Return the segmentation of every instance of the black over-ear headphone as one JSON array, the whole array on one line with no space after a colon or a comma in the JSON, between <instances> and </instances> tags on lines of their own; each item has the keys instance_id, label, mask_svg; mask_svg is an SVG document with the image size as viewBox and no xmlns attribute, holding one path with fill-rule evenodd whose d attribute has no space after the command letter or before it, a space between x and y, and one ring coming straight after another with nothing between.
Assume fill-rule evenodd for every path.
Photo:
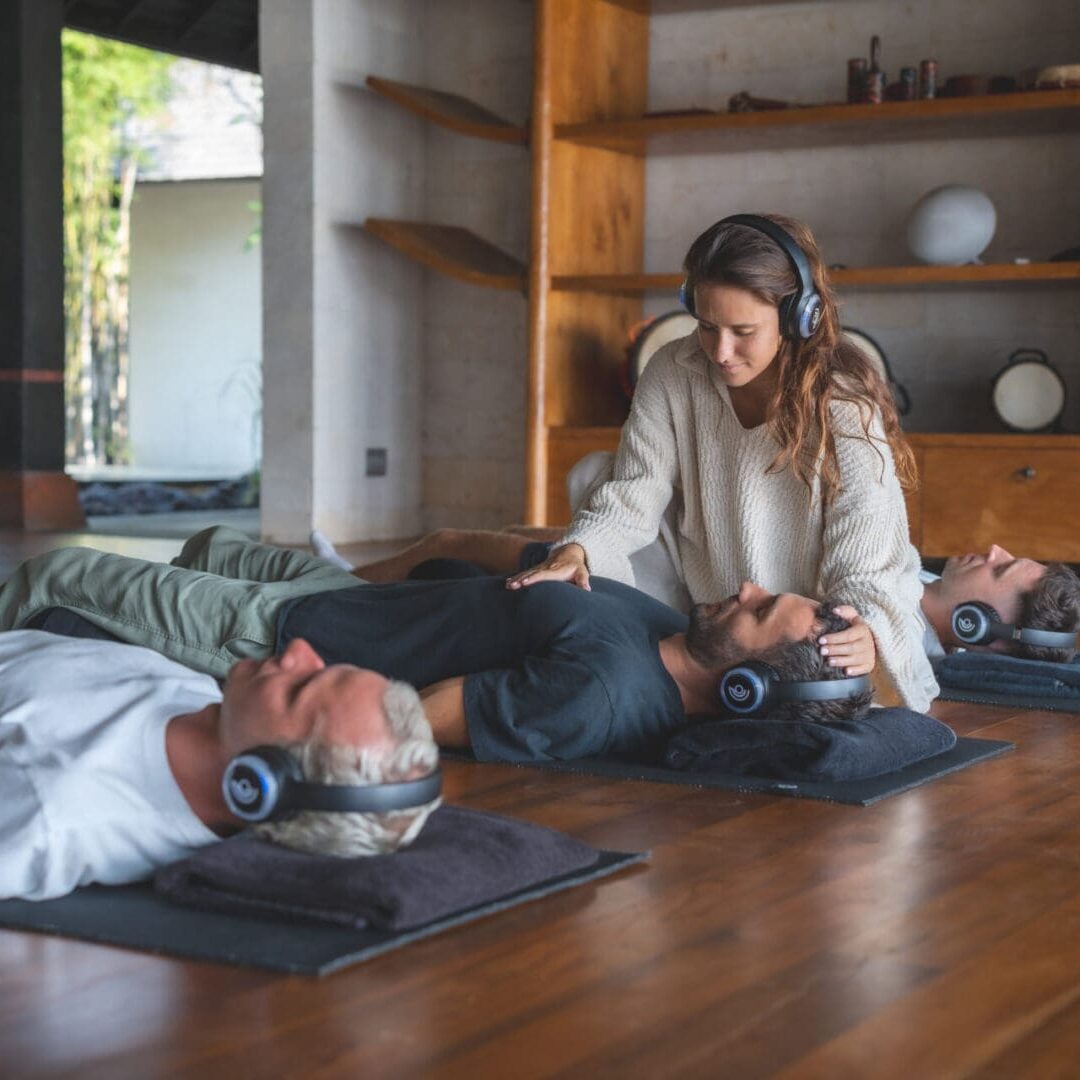
<instances>
[{"instance_id":1,"label":"black over-ear headphone","mask_svg":"<svg viewBox=\"0 0 1080 1080\"><path fill-rule=\"evenodd\" d=\"M715 227L726 225L742 225L762 233L772 239L786 254L798 277L798 285L795 292L782 300L779 306L779 320L782 336L791 339L810 339L819 327L823 312L823 302L815 287L809 261L801 248L786 230L766 218L749 214L738 214L722 219ZM696 316L693 292L686 280L679 289L679 300L688 312ZM709 255L703 262L706 267L711 261L719 236L717 236Z\"/></svg>"},{"instance_id":2,"label":"black over-ear headphone","mask_svg":"<svg viewBox=\"0 0 1080 1080\"><path fill-rule=\"evenodd\" d=\"M285 747L262 744L233 758L227 766L222 779L222 789L227 807L237 817L249 823L283 819L300 810L343 812L384 812L424 805L436 799L441 793L441 773L439 769L420 779L399 782L364 785L329 785L305 781L299 761Z\"/></svg>"},{"instance_id":3,"label":"black over-ear headphone","mask_svg":"<svg viewBox=\"0 0 1080 1080\"><path fill-rule=\"evenodd\" d=\"M828 680L798 681L782 681L776 671L768 664L758 661L745 661L730 669L722 676L719 686L720 700L725 709L739 716L762 716L781 703L838 700L853 698L871 689L870 679L866 675Z\"/></svg>"},{"instance_id":4,"label":"black over-ear headphone","mask_svg":"<svg viewBox=\"0 0 1080 1080\"><path fill-rule=\"evenodd\" d=\"M1052 648L1075 648L1077 644L1077 633L1020 627L1002 622L996 610L988 604L978 601L968 601L956 606L953 611L951 621L952 629L956 638L965 645L984 645L999 640Z\"/></svg>"}]
</instances>

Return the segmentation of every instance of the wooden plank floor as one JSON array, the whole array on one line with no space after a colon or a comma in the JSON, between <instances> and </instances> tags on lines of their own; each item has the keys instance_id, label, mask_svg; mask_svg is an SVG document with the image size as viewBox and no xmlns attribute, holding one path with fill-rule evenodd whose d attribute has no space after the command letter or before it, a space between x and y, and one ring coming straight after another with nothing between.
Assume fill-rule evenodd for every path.
<instances>
[{"instance_id":1,"label":"wooden plank floor","mask_svg":"<svg viewBox=\"0 0 1080 1080\"><path fill-rule=\"evenodd\" d=\"M619 782L493 765L446 764L448 801L511 814L565 831L599 847L653 851L646 866L487 918L321 980L181 961L32 934L0 931L0 1076L156 1077L399 1076L491 1077L610 1076L1000 1078L1077 1076L1080 1041L1080 716L942 703L933 710L961 733L1013 740L1018 750L867 808L634 782Z\"/></svg>"}]
</instances>

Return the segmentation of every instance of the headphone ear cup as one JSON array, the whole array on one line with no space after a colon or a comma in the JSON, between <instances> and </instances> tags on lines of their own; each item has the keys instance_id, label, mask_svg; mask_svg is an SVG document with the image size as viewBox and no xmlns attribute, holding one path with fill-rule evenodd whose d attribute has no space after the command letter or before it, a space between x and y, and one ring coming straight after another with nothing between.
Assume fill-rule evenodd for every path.
<instances>
[{"instance_id":1,"label":"headphone ear cup","mask_svg":"<svg viewBox=\"0 0 1080 1080\"><path fill-rule=\"evenodd\" d=\"M689 286L688 279L684 279L679 289L678 296L679 303L692 315L696 315L694 304L693 290Z\"/></svg>"},{"instance_id":2,"label":"headphone ear cup","mask_svg":"<svg viewBox=\"0 0 1080 1080\"><path fill-rule=\"evenodd\" d=\"M242 820L253 823L278 819L288 815L290 783L302 781L302 772L299 762L283 746L263 745L251 749L233 758L226 768L222 778L222 791L228 810Z\"/></svg>"},{"instance_id":3,"label":"headphone ear cup","mask_svg":"<svg viewBox=\"0 0 1080 1080\"><path fill-rule=\"evenodd\" d=\"M757 715L767 708L771 687L777 679L776 673L769 665L755 661L748 661L731 668L722 676L718 688L721 704L728 712L741 716Z\"/></svg>"},{"instance_id":4,"label":"headphone ear cup","mask_svg":"<svg viewBox=\"0 0 1080 1080\"><path fill-rule=\"evenodd\" d=\"M956 606L952 612L951 624L954 635L962 643L968 645L988 644L994 639L991 630L991 623L1000 622L998 614L994 608L987 604L977 601L969 601Z\"/></svg>"},{"instance_id":5,"label":"headphone ear cup","mask_svg":"<svg viewBox=\"0 0 1080 1080\"><path fill-rule=\"evenodd\" d=\"M820 325L823 313L823 303L818 293L812 292L801 301L797 315L799 337L805 340L813 337Z\"/></svg>"}]
</instances>

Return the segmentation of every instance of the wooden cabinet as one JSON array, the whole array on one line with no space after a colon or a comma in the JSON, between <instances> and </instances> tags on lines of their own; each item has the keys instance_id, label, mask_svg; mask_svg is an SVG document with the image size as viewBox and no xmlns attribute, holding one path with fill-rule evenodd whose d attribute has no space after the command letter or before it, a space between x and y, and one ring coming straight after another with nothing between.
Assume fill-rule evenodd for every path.
<instances>
[{"instance_id":1,"label":"wooden cabinet","mask_svg":"<svg viewBox=\"0 0 1080 1080\"><path fill-rule=\"evenodd\" d=\"M913 541L924 556L943 556L985 549L990 543L998 543L1015 554L1043 560L1080 561L1080 436L941 435L911 435L919 466L920 488L908 499Z\"/></svg>"},{"instance_id":2,"label":"wooden cabinet","mask_svg":"<svg viewBox=\"0 0 1080 1080\"><path fill-rule=\"evenodd\" d=\"M941 557L984 550L995 542L1015 554L1042 560L1080 561L1080 436L1030 436L955 434L908 435L918 464L919 486L907 498L911 540L925 557ZM619 428L553 428L549 435L551 469L548 492L548 520L557 524L570 520L564 477L576 460L595 450L616 450Z\"/></svg>"}]
</instances>

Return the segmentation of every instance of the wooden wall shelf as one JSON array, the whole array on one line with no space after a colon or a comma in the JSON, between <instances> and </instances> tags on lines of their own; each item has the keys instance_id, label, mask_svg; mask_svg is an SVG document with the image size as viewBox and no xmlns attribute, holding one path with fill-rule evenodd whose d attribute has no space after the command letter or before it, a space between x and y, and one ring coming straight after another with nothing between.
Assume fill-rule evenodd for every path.
<instances>
[{"instance_id":1,"label":"wooden wall shelf","mask_svg":"<svg viewBox=\"0 0 1080 1080\"><path fill-rule=\"evenodd\" d=\"M453 94L369 75L365 84L372 90L420 117L455 132L493 141L515 144L528 145L528 134L525 128L514 125L466 98Z\"/></svg>"},{"instance_id":2,"label":"wooden wall shelf","mask_svg":"<svg viewBox=\"0 0 1080 1080\"><path fill-rule=\"evenodd\" d=\"M971 284L1080 282L1080 262L1042 262L1025 264L988 264L957 266L934 266L912 265L851 268L830 271L830 279L835 286L842 288L871 288L875 287L912 288ZM638 295L653 291L677 292L683 276L678 273L663 274L555 275L552 279L552 289L571 292L594 292L621 295Z\"/></svg>"},{"instance_id":3,"label":"wooden wall shelf","mask_svg":"<svg viewBox=\"0 0 1080 1080\"><path fill-rule=\"evenodd\" d=\"M883 286L892 287L924 287L945 285L1016 283L1080 282L1080 262L1041 262L1024 264L988 264L957 266L931 266L915 265L838 269L830 272L830 279L837 287L850 288Z\"/></svg>"},{"instance_id":4,"label":"wooden wall shelf","mask_svg":"<svg viewBox=\"0 0 1080 1080\"><path fill-rule=\"evenodd\" d=\"M722 9L726 7L749 7L766 6L779 3L789 3L793 0L606 0L610 4L638 13L656 15L673 14L693 11ZM796 0L796 2L812 2L812 0Z\"/></svg>"},{"instance_id":5,"label":"wooden wall shelf","mask_svg":"<svg viewBox=\"0 0 1080 1080\"><path fill-rule=\"evenodd\" d=\"M1024 116L1024 134L1073 128L1080 125L1080 89L1067 89L863 105L835 104L744 113L694 112L598 122L556 124L555 138L580 144L643 153L649 141L660 137L709 133L757 136L772 130L803 129L802 141L828 143L838 139L880 141L926 137L996 134L999 129L1015 131L1019 116ZM675 142L664 148L679 149Z\"/></svg>"},{"instance_id":6,"label":"wooden wall shelf","mask_svg":"<svg viewBox=\"0 0 1080 1080\"><path fill-rule=\"evenodd\" d=\"M462 281L487 287L524 292L526 287L526 269L523 263L466 229L455 226L377 218L368 218L363 224L364 229L420 264Z\"/></svg>"}]
</instances>

